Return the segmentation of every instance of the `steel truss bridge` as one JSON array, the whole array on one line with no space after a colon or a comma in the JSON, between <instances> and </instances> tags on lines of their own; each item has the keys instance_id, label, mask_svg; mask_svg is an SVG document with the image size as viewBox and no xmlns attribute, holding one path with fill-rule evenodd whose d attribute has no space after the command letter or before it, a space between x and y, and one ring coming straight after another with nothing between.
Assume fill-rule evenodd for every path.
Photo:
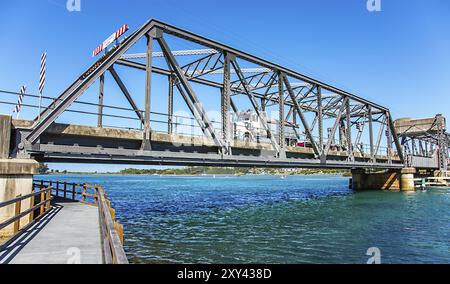
<instances>
[{"instance_id":1,"label":"steel truss bridge","mask_svg":"<svg viewBox=\"0 0 450 284\"><path fill-rule=\"evenodd\" d=\"M397 131L389 109L350 93L273 63L214 41L156 20L150 20L106 53L56 98L44 97L49 103L34 120L13 120L11 157L32 158L42 162L105 163L124 164L173 165L200 165L246 167L366 168L395 169L404 167L415 156L420 156L424 168L438 168L447 167L441 162L435 162L435 153L429 149L418 153L414 147L405 148L409 140L408 133L400 135ZM260 127L258 137L237 134L234 117L247 108L257 115ZM130 107L104 104L106 79L117 85ZM143 109L125 80L130 73L140 71L145 77L142 84ZM173 112L177 97L189 111L188 123L193 131L179 132L180 118ZM167 78L166 109L156 111L151 102L162 97L156 86L156 76ZM66 123L56 121L66 113L89 116L94 125L83 125L79 119ZM140 125L136 128L104 125L106 119L124 120ZM94 84L99 88L98 103L83 101ZM204 104L211 104L217 101L216 109L220 109L219 119L212 120ZM440 128L440 142L428 136L427 143L442 147L445 129ZM194 47L188 50L174 50L170 47L178 42ZM441 150L440 155L447 158L448 154ZM269 112L276 113L276 118L268 116ZM23 106L36 109L36 104ZM84 109L75 110L76 105ZM88 111L89 106L96 111Z\"/></svg>"}]
</instances>

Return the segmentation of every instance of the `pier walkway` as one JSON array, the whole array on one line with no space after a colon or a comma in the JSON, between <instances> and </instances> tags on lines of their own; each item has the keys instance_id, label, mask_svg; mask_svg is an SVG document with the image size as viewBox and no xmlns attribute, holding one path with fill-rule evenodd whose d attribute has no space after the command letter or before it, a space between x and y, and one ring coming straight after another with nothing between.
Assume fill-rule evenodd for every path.
<instances>
[{"instance_id":1,"label":"pier walkway","mask_svg":"<svg viewBox=\"0 0 450 284\"><path fill-rule=\"evenodd\" d=\"M0 223L0 230L4 230L13 236L6 242L0 245L0 264L127 264L128 260L123 249L123 227L115 220L115 211L112 207L103 187L95 185L80 184L54 181L42 181L33 182L33 190L31 194L21 195L7 201L0 203L0 209L9 212L15 212L10 218Z\"/></svg>"},{"instance_id":2,"label":"pier walkway","mask_svg":"<svg viewBox=\"0 0 450 284\"><path fill-rule=\"evenodd\" d=\"M77 202L58 202L53 205L51 210L47 216L22 233L21 235L0 253L0 263L24 264L103 264L101 238L98 209L93 206Z\"/></svg>"}]
</instances>

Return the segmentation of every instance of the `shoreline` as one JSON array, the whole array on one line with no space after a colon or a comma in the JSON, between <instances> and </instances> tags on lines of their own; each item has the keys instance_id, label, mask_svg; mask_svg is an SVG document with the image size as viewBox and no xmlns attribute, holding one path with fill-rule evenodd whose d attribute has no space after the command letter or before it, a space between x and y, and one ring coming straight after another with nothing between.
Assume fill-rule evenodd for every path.
<instances>
[{"instance_id":1,"label":"shoreline","mask_svg":"<svg viewBox=\"0 0 450 284\"><path fill-rule=\"evenodd\" d=\"M103 176L143 176L166 177L245 177L252 176L250 177L263 176L285 177L292 176L327 176L348 177L344 174L331 173L323 174L319 173L309 174L200 174L202 175L196 174L191 174L193 175L185 174L135 174L113 173L100 173L76 172L71 173L56 173L36 174L43 176L61 176L80 175Z\"/></svg>"}]
</instances>

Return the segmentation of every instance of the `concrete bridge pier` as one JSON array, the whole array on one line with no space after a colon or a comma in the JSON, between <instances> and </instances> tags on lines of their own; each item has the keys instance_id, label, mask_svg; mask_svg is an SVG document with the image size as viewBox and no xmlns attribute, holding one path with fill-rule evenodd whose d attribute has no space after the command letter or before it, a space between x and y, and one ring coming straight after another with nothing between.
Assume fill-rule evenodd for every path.
<instances>
[{"instance_id":1,"label":"concrete bridge pier","mask_svg":"<svg viewBox=\"0 0 450 284\"><path fill-rule=\"evenodd\" d=\"M38 173L39 163L31 159L9 159L11 132L11 116L0 116L0 203L14 198L20 195L24 196L31 193L33 188L33 175ZM15 216L15 205L11 205L0 209L0 222L7 220L14 216ZM0 236L8 236L12 234L13 230L13 226L12 225L0 231ZM22 201L21 206L21 210L22 212L30 208L30 199ZM29 218L26 217L21 220L21 227L22 227L28 224Z\"/></svg>"},{"instance_id":2,"label":"concrete bridge pier","mask_svg":"<svg viewBox=\"0 0 450 284\"><path fill-rule=\"evenodd\" d=\"M413 191L415 190L414 181L414 175L416 172L416 168L405 168L401 170L390 170L386 172L382 172L368 173L363 169L352 170L352 181L351 185L353 190L357 191L374 190L405 191L403 192Z\"/></svg>"}]
</instances>

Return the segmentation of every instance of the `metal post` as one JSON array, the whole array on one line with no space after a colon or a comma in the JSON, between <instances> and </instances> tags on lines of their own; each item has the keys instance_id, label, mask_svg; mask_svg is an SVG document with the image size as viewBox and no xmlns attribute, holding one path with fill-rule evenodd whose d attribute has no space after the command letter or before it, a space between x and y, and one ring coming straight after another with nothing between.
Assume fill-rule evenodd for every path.
<instances>
[{"instance_id":1,"label":"metal post","mask_svg":"<svg viewBox=\"0 0 450 284\"><path fill-rule=\"evenodd\" d=\"M444 119L443 119L442 115L438 115L436 118L438 122L437 124L438 130L438 136L439 158L439 170L442 172L447 172L448 170L448 148L446 136L445 129L446 128L443 122Z\"/></svg>"},{"instance_id":2,"label":"metal post","mask_svg":"<svg viewBox=\"0 0 450 284\"><path fill-rule=\"evenodd\" d=\"M100 77L99 88L98 108L98 126L100 129L103 125L103 110L104 86L104 75L103 73Z\"/></svg>"},{"instance_id":3,"label":"metal post","mask_svg":"<svg viewBox=\"0 0 450 284\"><path fill-rule=\"evenodd\" d=\"M353 147L352 138L352 124L351 109L350 100L347 100L347 108L346 112L347 128L346 134L347 142L347 151L349 159L349 161L354 161Z\"/></svg>"},{"instance_id":4,"label":"metal post","mask_svg":"<svg viewBox=\"0 0 450 284\"><path fill-rule=\"evenodd\" d=\"M297 110L295 108L293 109L292 120L294 125L297 126Z\"/></svg>"},{"instance_id":5,"label":"metal post","mask_svg":"<svg viewBox=\"0 0 450 284\"><path fill-rule=\"evenodd\" d=\"M146 64L146 76L145 99L145 106L144 129L144 137L142 146L142 150L147 150L147 151L151 150L151 146L150 142L151 138L150 113L151 109L151 95L152 73L152 58L153 42L153 38L151 34L147 34L147 41Z\"/></svg>"},{"instance_id":6,"label":"metal post","mask_svg":"<svg viewBox=\"0 0 450 284\"><path fill-rule=\"evenodd\" d=\"M386 112L386 124L387 130L386 128L387 144L387 149L388 161L390 165L392 162L392 135L391 130L389 126L390 117L390 113L388 112Z\"/></svg>"},{"instance_id":7,"label":"metal post","mask_svg":"<svg viewBox=\"0 0 450 284\"><path fill-rule=\"evenodd\" d=\"M284 102L285 104L284 95L284 86L283 77L280 71L278 74L278 94L279 114L279 126L278 124L279 130L279 144L281 151L282 152L285 147L285 134L284 130L285 122L285 107ZM280 153L282 155L285 153Z\"/></svg>"},{"instance_id":8,"label":"metal post","mask_svg":"<svg viewBox=\"0 0 450 284\"><path fill-rule=\"evenodd\" d=\"M63 192L64 198L67 198L67 184L68 183L64 182L64 194Z\"/></svg>"},{"instance_id":9,"label":"metal post","mask_svg":"<svg viewBox=\"0 0 450 284\"><path fill-rule=\"evenodd\" d=\"M391 132L396 148L401 161L404 163L405 163L405 158L403 154L403 150L402 146L399 141L398 137L393 120L391 115L389 115L389 128Z\"/></svg>"},{"instance_id":10,"label":"metal post","mask_svg":"<svg viewBox=\"0 0 450 284\"><path fill-rule=\"evenodd\" d=\"M345 117L341 119L339 129L339 146L341 147L345 145L346 144L345 131Z\"/></svg>"},{"instance_id":11,"label":"metal post","mask_svg":"<svg viewBox=\"0 0 450 284\"><path fill-rule=\"evenodd\" d=\"M222 123L223 139L226 146L230 155L231 131L231 117L230 113L231 103L231 56L229 53L225 53L224 68L223 86L222 93Z\"/></svg>"},{"instance_id":12,"label":"metal post","mask_svg":"<svg viewBox=\"0 0 450 284\"><path fill-rule=\"evenodd\" d=\"M174 93L174 78L171 74L168 78L169 78L169 84L168 103L168 134L172 134L173 132L173 99Z\"/></svg>"},{"instance_id":13,"label":"metal post","mask_svg":"<svg viewBox=\"0 0 450 284\"><path fill-rule=\"evenodd\" d=\"M370 148L370 154L372 159L374 159L375 158L374 147L373 127L373 126L372 107L369 104L367 107L368 112L369 130Z\"/></svg>"},{"instance_id":14,"label":"metal post","mask_svg":"<svg viewBox=\"0 0 450 284\"><path fill-rule=\"evenodd\" d=\"M317 103L318 112L317 114L318 118L318 122L319 142L319 148L321 155L323 152L324 146L323 127L323 114L322 97L322 93L321 88L319 85L317 88Z\"/></svg>"}]
</instances>

